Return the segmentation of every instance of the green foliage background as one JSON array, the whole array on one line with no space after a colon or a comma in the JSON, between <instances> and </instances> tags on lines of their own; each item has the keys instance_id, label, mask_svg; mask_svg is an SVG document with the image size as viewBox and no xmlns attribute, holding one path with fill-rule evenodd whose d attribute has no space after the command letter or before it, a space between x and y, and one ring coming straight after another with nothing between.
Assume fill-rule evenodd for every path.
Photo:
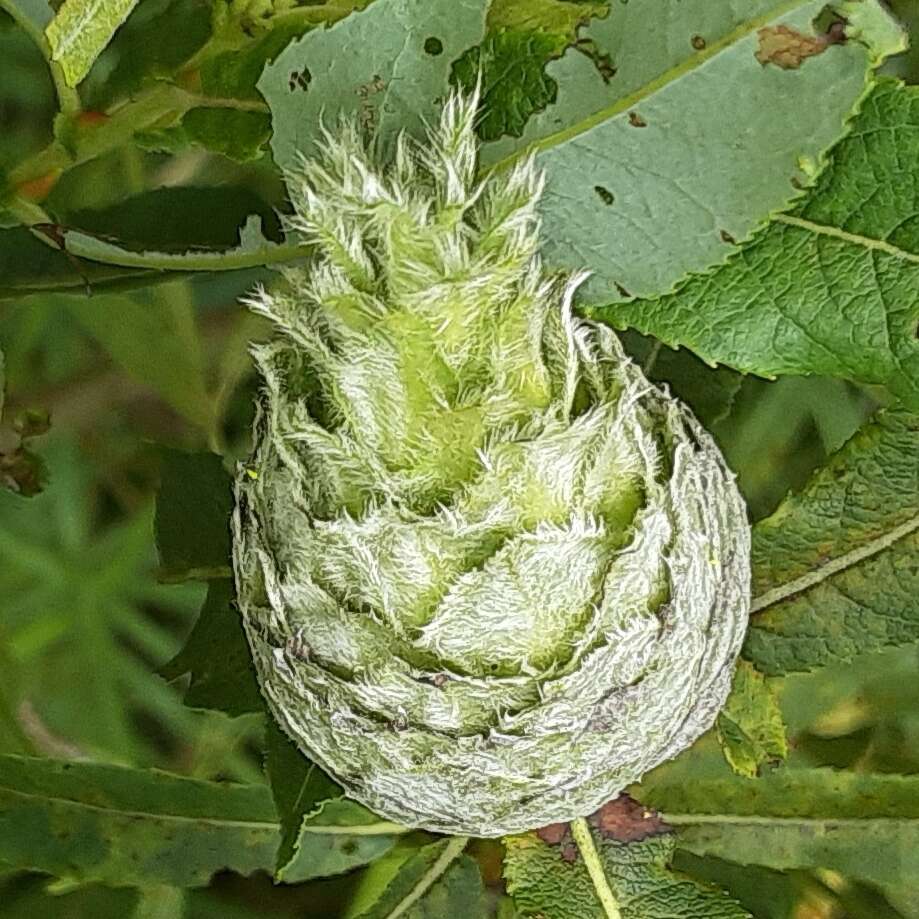
<instances>
[{"instance_id":1,"label":"green foliage background","mask_svg":"<svg viewBox=\"0 0 919 919\"><path fill-rule=\"evenodd\" d=\"M492 162L515 155L529 138L545 144L551 189L546 220L560 266L584 243L552 181L571 175L570 145L550 146L552 104L578 92L617 112L603 122L604 144L629 143L630 95L611 78L641 84L682 65L694 46L640 45L650 22L675 34L688 23L612 8L598 0L428 4L426 15L451 23L450 45L399 60L420 88L416 100L384 106L371 80L421 14L418 2L391 2L399 15L349 40L371 84L363 97L298 63L297 49L335 40L321 28L369 4L344 0L151 0L105 7L111 18L74 57L48 68L51 9L42 2L0 1L0 334L5 381L0 447L0 493L0 755L0 841L0 917L420 916L587 916L596 906L584 877L556 875L558 854L530 835L508 844L507 876L518 905L505 895L499 844L475 843L450 861L416 903L404 899L443 859L450 842L388 826L346 799L266 724L232 603L226 565L227 470L247 453L254 386L246 347L271 331L236 302L298 248L280 232L285 190L277 168L315 127L311 112L340 92L351 106L397 128L434 109L437 80L470 81L481 66L486 113L480 129ZM617 192L623 223L604 213L607 177L588 182L592 212L611 241L590 307L613 325L651 378L671 385L714 433L741 483L756 529L758 596L919 515L917 393L915 234L919 60L914 49L888 59L883 81L805 200L789 204L815 163L778 182L765 167L700 246L660 244L630 255L626 229L643 204ZM625 917L673 916L710 892L671 873L665 864L728 892L732 903L706 914L781 919L917 919L919 913L919 620L915 536L866 567L828 582L820 598L779 597L755 619L735 694L717 729L633 793L669 816L677 835L602 856L637 903ZM826 122L788 125L794 142L814 160L840 136L870 54L852 40L844 64L832 48L800 67L803 105L819 100ZM895 246L907 259L814 231L815 224ZM677 80L680 97L659 103L662 115L687 108L695 89ZM841 493L864 496L839 517L818 518ZM915 0L892 4L909 31L919 20ZM752 103L738 95L722 118L736 124ZM680 213L672 229L693 237L692 213ZM870 196L877 206L853 217L846 204ZM31 498L16 494L28 480L44 487ZM41 240L27 225L56 224ZM728 182L707 169L713 194Z\"/></svg>"}]
</instances>

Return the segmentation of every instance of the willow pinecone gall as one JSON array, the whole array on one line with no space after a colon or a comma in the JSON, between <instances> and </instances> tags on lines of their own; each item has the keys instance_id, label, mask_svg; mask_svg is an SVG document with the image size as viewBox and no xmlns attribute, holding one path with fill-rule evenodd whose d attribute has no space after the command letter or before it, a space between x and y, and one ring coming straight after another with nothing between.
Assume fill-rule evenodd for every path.
<instances>
[{"instance_id":1,"label":"willow pinecone gall","mask_svg":"<svg viewBox=\"0 0 919 919\"><path fill-rule=\"evenodd\" d=\"M494 837L585 815L708 730L725 699L748 617L749 533L743 502L713 441L683 405L649 383L624 354L611 330L573 316L572 299L583 275L559 279L544 272L539 259L537 204L544 180L531 159L479 181L474 130L475 100L454 94L424 146L402 137L387 168L379 166L354 123L324 133L315 158L305 160L288 180L295 211L290 228L315 245L309 266L289 270L280 288L257 293L250 305L276 322L280 337L253 350L264 384L257 411L254 456L238 477L233 560L239 603L264 696L284 730L355 798L389 819L435 831Z\"/></svg>"}]
</instances>

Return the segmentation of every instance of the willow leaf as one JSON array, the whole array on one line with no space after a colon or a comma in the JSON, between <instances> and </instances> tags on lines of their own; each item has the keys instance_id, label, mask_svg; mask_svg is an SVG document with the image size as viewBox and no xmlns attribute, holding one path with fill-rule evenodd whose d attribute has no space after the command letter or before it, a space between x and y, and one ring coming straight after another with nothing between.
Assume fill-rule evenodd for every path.
<instances>
[{"instance_id":1,"label":"willow leaf","mask_svg":"<svg viewBox=\"0 0 919 919\"><path fill-rule=\"evenodd\" d=\"M756 525L753 534L753 617L743 654L766 674L782 674L847 660L859 653L919 640L919 466L919 415L897 410L884 412L855 436L818 471L800 494L789 496L770 517Z\"/></svg>"},{"instance_id":2,"label":"willow leaf","mask_svg":"<svg viewBox=\"0 0 919 919\"><path fill-rule=\"evenodd\" d=\"M919 224L915 219L919 199L919 90L886 79L865 99L848 135L833 149L829 165L810 194L793 210L776 218L720 270L694 277L675 293L661 298L614 305L598 312L617 327L633 326L674 346L683 344L705 359L763 375L814 374L885 384L912 408L919 408L919 348L915 339L919 313Z\"/></svg>"},{"instance_id":3,"label":"willow leaf","mask_svg":"<svg viewBox=\"0 0 919 919\"><path fill-rule=\"evenodd\" d=\"M59 62L68 85L75 86L86 76L98 56L108 44L116 31L135 7L137 0L66 0L46 29L46 35L52 51L52 59Z\"/></svg>"},{"instance_id":4,"label":"willow leaf","mask_svg":"<svg viewBox=\"0 0 919 919\"><path fill-rule=\"evenodd\" d=\"M536 832L506 838L505 875L510 892L522 916L539 916L549 919L618 919L616 909L621 919L670 919L688 916L704 916L708 919L749 919L749 914L735 902L719 891L669 869L676 841L672 834L651 836L637 842L623 843L607 838L593 827L590 833L605 877L598 886L591 878L583 856L563 841L562 846L548 843ZM598 887L608 886L608 891L598 891ZM603 906L601 895L609 905Z\"/></svg>"},{"instance_id":5,"label":"willow leaf","mask_svg":"<svg viewBox=\"0 0 919 919\"><path fill-rule=\"evenodd\" d=\"M666 771L646 779L640 788L643 801L663 811L664 820L678 828L677 846L699 855L713 855L736 863L761 865L782 870L823 867L878 885L919 885L919 777L911 776L857 774L826 769L784 769L755 780L737 778L666 781Z\"/></svg>"},{"instance_id":6,"label":"willow leaf","mask_svg":"<svg viewBox=\"0 0 919 919\"><path fill-rule=\"evenodd\" d=\"M99 881L115 886L149 886L158 884L182 887L206 884L214 872L226 869L246 874L256 870L271 870L280 836L275 810L267 786L207 782L159 772L80 762L67 762L8 755L0 757L0 862L19 868L37 870L86 882ZM391 847L400 828L378 822L355 819L355 814L328 812L310 830L310 844L285 878L291 881L349 870L383 854Z\"/></svg>"}]
</instances>

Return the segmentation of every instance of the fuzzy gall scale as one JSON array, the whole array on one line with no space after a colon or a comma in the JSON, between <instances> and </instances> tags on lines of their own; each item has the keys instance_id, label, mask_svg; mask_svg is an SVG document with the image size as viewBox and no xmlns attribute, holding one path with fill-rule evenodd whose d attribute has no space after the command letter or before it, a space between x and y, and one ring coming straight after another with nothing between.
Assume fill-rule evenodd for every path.
<instances>
[{"instance_id":1,"label":"fuzzy gall scale","mask_svg":"<svg viewBox=\"0 0 919 919\"><path fill-rule=\"evenodd\" d=\"M355 124L342 122L288 180L295 212L290 227L315 245L310 264L289 270L281 286L252 297L252 307L273 320L281 334L253 352L264 383L257 410L254 456L238 477L234 535L234 565L239 604L264 697L284 730L355 798L389 819L434 831L486 836L512 833L589 814L657 764L677 754L710 727L725 699L748 618L749 531L742 499L714 443L685 407L642 377L609 329L575 317L571 304L582 276L552 278L539 263L537 210L543 179L531 158L480 181L474 130L475 100L456 94L423 146L402 137L388 166L378 165Z\"/></svg>"}]
</instances>

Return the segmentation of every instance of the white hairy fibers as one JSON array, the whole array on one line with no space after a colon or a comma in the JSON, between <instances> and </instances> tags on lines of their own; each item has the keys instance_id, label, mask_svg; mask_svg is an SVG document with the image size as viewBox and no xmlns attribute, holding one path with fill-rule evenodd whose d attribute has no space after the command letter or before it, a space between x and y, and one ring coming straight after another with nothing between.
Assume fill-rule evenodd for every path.
<instances>
[{"instance_id":1,"label":"white hairy fibers","mask_svg":"<svg viewBox=\"0 0 919 919\"><path fill-rule=\"evenodd\" d=\"M436 831L495 836L586 815L707 730L725 699L748 617L749 533L743 503L715 445L685 407L649 383L624 355L611 330L574 317L571 303L581 277L553 278L539 264L537 206L543 180L532 160L478 181L473 99L453 95L424 147L402 138L388 167L377 164L352 123L327 133L289 182L295 212L290 226L316 245L310 265L289 271L282 286L256 295L251 305L277 323L278 340L253 349L264 383L258 409L254 457L238 478L233 558L239 601L264 696L287 733L355 798L391 820Z\"/></svg>"}]
</instances>

